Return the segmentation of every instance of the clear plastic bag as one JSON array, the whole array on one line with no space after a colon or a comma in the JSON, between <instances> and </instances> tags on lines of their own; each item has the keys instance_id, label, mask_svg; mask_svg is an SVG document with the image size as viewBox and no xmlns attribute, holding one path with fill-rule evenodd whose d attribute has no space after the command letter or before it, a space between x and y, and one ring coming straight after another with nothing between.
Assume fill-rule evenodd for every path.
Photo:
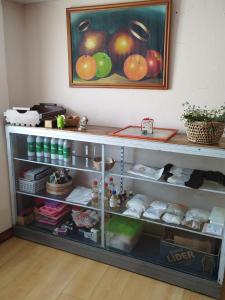
<instances>
[{"instance_id":1,"label":"clear plastic bag","mask_svg":"<svg viewBox=\"0 0 225 300\"><path fill-rule=\"evenodd\" d=\"M137 210L133 208L128 208L127 210L123 212L123 215L135 218L139 218L138 219L141 217L141 213L143 213L139 210Z\"/></svg>"},{"instance_id":2,"label":"clear plastic bag","mask_svg":"<svg viewBox=\"0 0 225 300\"><path fill-rule=\"evenodd\" d=\"M150 202L148 198L144 195L140 194L136 194L132 199L127 202L127 207L135 210L141 213L145 211L150 204Z\"/></svg>"},{"instance_id":3,"label":"clear plastic bag","mask_svg":"<svg viewBox=\"0 0 225 300\"><path fill-rule=\"evenodd\" d=\"M95 211L87 210L85 211L73 211L72 213L72 217L77 227L81 227L90 228L94 227L99 221L99 217L97 213Z\"/></svg>"},{"instance_id":4,"label":"clear plastic bag","mask_svg":"<svg viewBox=\"0 0 225 300\"><path fill-rule=\"evenodd\" d=\"M189 221L186 219L185 218L182 222L182 225L185 226L186 226L192 229L196 230L200 230L202 225L202 223L194 220L189 220Z\"/></svg>"},{"instance_id":5,"label":"clear plastic bag","mask_svg":"<svg viewBox=\"0 0 225 300\"><path fill-rule=\"evenodd\" d=\"M165 213L162 218L163 221L167 223L172 224L180 225L182 221L183 218L180 216L169 213Z\"/></svg>"},{"instance_id":6,"label":"clear plastic bag","mask_svg":"<svg viewBox=\"0 0 225 300\"><path fill-rule=\"evenodd\" d=\"M167 212L171 214L177 215L178 216L182 216L182 218L187 210L187 207L181 204L171 203L170 203L167 208Z\"/></svg>"},{"instance_id":7,"label":"clear plastic bag","mask_svg":"<svg viewBox=\"0 0 225 300\"><path fill-rule=\"evenodd\" d=\"M167 208L167 206L168 204L162 201L161 201L155 200L157 201L153 201L150 206L151 207L155 209L164 210L168 209Z\"/></svg>"},{"instance_id":8,"label":"clear plastic bag","mask_svg":"<svg viewBox=\"0 0 225 300\"><path fill-rule=\"evenodd\" d=\"M160 219L162 215L165 211L165 209L156 209L150 206L145 212L144 211L143 217L154 220L160 220Z\"/></svg>"},{"instance_id":9,"label":"clear plastic bag","mask_svg":"<svg viewBox=\"0 0 225 300\"><path fill-rule=\"evenodd\" d=\"M202 209L194 208L189 209L186 213L185 218L188 221L196 221L201 223L203 222L207 222L209 220L210 212L206 210Z\"/></svg>"}]
</instances>

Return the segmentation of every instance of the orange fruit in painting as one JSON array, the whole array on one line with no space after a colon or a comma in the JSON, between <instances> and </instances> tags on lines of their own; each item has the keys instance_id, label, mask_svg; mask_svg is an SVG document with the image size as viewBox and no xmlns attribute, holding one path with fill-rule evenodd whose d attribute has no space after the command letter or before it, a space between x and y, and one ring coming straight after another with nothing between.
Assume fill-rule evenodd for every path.
<instances>
[{"instance_id":1,"label":"orange fruit in painting","mask_svg":"<svg viewBox=\"0 0 225 300\"><path fill-rule=\"evenodd\" d=\"M148 69L147 61L146 60L143 56L138 54L133 54L135 55L131 55L125 60L124 65L124 72L126 76L129 80L133 80L137 81L142 79L146 76Z\"/></svg>"},{"instance_id":2,"label":"orange fruit in painting","mask_svg":"<svg viewBox=\"0 0 225 300\"><path fill-rule=\"evenodd\" d=\"M88 55L84 55L80 57L79 57L76 63L76 71L79 77L80 78L84 80L89 80L95 77L97 69L97 67L96 62L94 58Z\"/></svg>"}]
</instances>

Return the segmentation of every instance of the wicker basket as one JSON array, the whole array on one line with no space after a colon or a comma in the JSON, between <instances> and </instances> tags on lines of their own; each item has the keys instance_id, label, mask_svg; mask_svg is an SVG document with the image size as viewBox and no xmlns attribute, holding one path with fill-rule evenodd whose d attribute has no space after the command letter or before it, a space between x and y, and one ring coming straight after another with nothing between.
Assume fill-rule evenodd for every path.
<instances>
[{"instance_id":1,"label":"wicker basket","mask_svg":"<svg viewBox=\"0 0 225 300\"><path fill-rule=\"evenodd\" d=\"M48 176L45 176L44 178L37 180L33 180L31 181L24 178L19 178L18 182L19 188L19 190L23 192L30 193L34 194L39 192L43 190L48 179Z\"/></svg>"},{"instance_id":2,"label":"wicker basket","mask_svg":"<svg viewBox=\"0 0 225 300\"><path fill-rule=\"evenodd\" d=\"M217 144L223 135L225 124L221 122L199 122L195 121L197 122L188 122L185 124L187 129L186 130L188 140L195 143L206 144Z\"/></svg>"},{"instance_id":3,"label":"wicker basket","mask_svg":"<svg viewBox=\"0 0 225 300\"><path fill-rule=\"evenodd\" d=\"M65 120L65 123L66 127L77 127L79 126L80 118L79 116L67 116Z\"/></svg>"},{"instance_id":4,"label":"wicker basket","mask_svg":"<svg viewBox=\"0 0 225 300\"><path fill-rule=\"evenodd\" d=\"M71 190L73 185L72 179L66 183L62 184L55 184L47 182L46 185L46 189L49 194L57 195L61 196L59 195L64 195L68 194Z\"/></svg>"}]
</instances>

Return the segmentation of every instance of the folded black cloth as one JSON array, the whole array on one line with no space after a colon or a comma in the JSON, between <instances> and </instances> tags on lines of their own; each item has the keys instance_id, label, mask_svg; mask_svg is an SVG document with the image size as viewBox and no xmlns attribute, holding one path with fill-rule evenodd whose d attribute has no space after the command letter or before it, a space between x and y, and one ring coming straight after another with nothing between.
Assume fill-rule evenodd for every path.
<instances>
[{"instance_id":1,"label":"folded black cloth","mask_svg":"<svg viewBox=\"0 0 225 300\"><path fill-rule=\"evenodd\" d=\"M190 176L190 178L186 183L185 181L185 186L190 187L196 189L200 188L204 182L204 171L198 170L194 170Z\"/></svg>"},{"instance_id":2,"label":"folded black cloth","mask_svg":"<svg viewBox=\"0 0 225 300\"><path fill-rule=\"evenodd\" d=\"M191 174L189 180L184 183L186 185L185 186L196 189L200 188L203 185L204 181L204 180L208 180L216 182L225 186L225 175L222 173L218 171L207 171L199 170L195 169ZM173 176L173 173L171 172L171 168L175 165L169 164L168 164L164 166L164 170L162 175L165 181L167 181L169 177Z\"/></svg>"},{"instance_id":3,"label":"folded black cloth","mask_svg":"<svg viewBox=\"0 0 225 300\"><path fill-rule=\"evenodd\" d=\"M168 164L164 166L164 170L162 176L165 181L167 181L169 177L173 176L173 175L170 171L170 170L173 166L173 164Z\"/></svg>"},{"instance_id":4,"label":"folded black cloth","mask_svg":"<svg viewBox=\"0 0 225 300\"><path fill-rule=\"evenodd\" d=\"M219 183L223 185L225 185L225 175L220 172L216 171L205 171L204 174L204 179L213 181Z\"/></svg>"},{"instance_id":5,"label":"folded black cloth","mask_svg":"<svg viewBox=\"0 0 225 300\"><path fill-rule=\"evenodd\" d=\"M170 172L170 169L175 165L168 163L170 164L166 164L164 167L164 170L162 175L165 175Z\"/></svg>"}]
</instances>

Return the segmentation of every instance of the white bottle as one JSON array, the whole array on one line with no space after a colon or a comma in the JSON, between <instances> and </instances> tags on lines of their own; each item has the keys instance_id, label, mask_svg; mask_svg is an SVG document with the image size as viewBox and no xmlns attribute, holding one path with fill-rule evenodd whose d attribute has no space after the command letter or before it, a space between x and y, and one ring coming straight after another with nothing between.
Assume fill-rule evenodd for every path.
<instances>
[{"instance_id":1,"label":"white bottle","mask_svg":"<svg viewBox=\"0 0 225 300\"><path fill-rule=\"evenodd\" d=\"M37 136L36 139L36 154L37 160L41 161L41 159L42 161L44 157L43 144L43 137L41 137Z\"/></svg>"},{"instance_id":2,"label":"white bottle","mask_svg":"<svg viewBox=\"0 0 225 300\"><path fill-rule=\"evenodd\" d=\"M52 138L51 141L51 159L53 160L57 160L58 158L58 140L56 138Z\"/></svg>"},{"instance_id":3,"label":"white bottle","mask_svg":"<svg viewBox=\"0 0 225 300\"><path fill-rule=\"evenodd\" d=\"M65 160L64 159L63 152L63 148L64 140L63 139L59 139L58 142L58 159L61 161Z\"/></svg>"},{"instance_id":4,"label":"white bottle","mask_svg":"<svg viewBox=\"0 0 225 300\"><path fill-rule=\"evenodd\" d=\"M30 135L27 138L27 151L28 159L33 160L35 157L35 137Z\"/></svg>"},{"instance_id":5,"label":"white bottle","mask_svg":"<svg viewBox=\"0 0 225 300\"><path fill-rule=\"evenodd\" d=\"M112 194L110 198L109 204L110 208L116 208L118 205L118 201L116 193L115 189L114 191L113 189Z\"/></svg>"},{"instance_id":6,"label":"white bottle","mask_svg":"<svg viewBox=\"0 0 225 300\"><path fill-rule=\"evenodd\" d=\"M67 163L71 161L71 142L67 140L64 140L63 147L63 155L64 163Z\"/></svg>"},{"instance_id":7,"label":"white bottle","mask_svg":"<svg viewBox=\"0 0 225 300\"><path fill-rule=\"evenodd\" d=\"M89 152L89 148L88 145L85 145L85 167L88 168L89 161L88 156Z\"/></svg>"},{"instance_id":8,"label":"white bottle","mask_svg":"<svg viewBox=\"0 0 225 300\"><path fill-rule=\"evenodd\" d=\"M44 151L44 158L49 159L51 155L51 151L50 138L46 137L44 139L44 147L43 145Z\"/></svg>"}]
</instances>

